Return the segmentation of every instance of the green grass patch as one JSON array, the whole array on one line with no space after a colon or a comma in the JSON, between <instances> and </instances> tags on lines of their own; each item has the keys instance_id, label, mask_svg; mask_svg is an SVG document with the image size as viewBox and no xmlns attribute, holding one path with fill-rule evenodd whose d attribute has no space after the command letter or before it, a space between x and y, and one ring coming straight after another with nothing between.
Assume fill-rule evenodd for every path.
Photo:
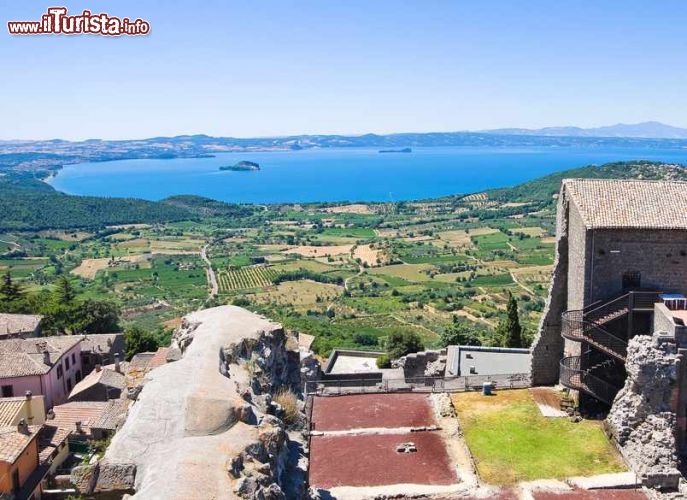
<instances>
[{"instance_id":1,"label":"green grass patch","mask_svg":"<svg viewBox=\"0 0 687 500\"><path fill-rule=\"evenodd\" d=\"M560 478L618 472L626 470L619 456L603 432L599 421L583 421L575 424L566 418L549 418L543 417L533 400L529 390L504 391L487 398L478 393L466 393L453 395L453 400L460 419L466 442L475 460L480 477L487 483L499 485L548 478Z\"/></svg>"},{"instance_id":2,"label":"green grass patch","mask_svg":"<svg viewBox=\"0 0 687 500\"><path fill-rule=\"evenodd\" d=\"M375 233L372 228L362 227L352 227L348 228L327 228L323 230L321 234L322 236L343 237L350 237L354 238L363 239L371 238L375 237Z\"/></svg>"},{"instance_id":3,"label":"green grass patch","mask_svg":"<svg viewBox=\"0 0 687 500\"><path fill-rule=\"evenodd\" d=\"M508 236L500 231L496 233L487 234L472 237L472 241L482 251L505 250L509 249L508 242Z\"/></svg>"},{"instance_id":4,"label":"green grass patch","mask_svg":"<svg viewBox=\"0 0 687 500\"><path fill-rule=\"evenodd\" d=\"M473 281L472 279L472 284L476 286L500 286L513 284L513 281L511 275L507 273L493 275L477 276Z\"/></svg>"}]
</instances>

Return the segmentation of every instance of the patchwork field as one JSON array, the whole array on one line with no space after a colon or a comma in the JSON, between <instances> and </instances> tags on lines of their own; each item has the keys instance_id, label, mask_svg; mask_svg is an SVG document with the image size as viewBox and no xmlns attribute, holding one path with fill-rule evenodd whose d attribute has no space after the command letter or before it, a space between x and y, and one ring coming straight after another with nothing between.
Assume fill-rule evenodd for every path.
<instances>
[{"instance_id":1,"label":"patchwork field","mask_svg":"<svg viewBox=\"0 0 687 500\"><path fill-rule=\"evenodd\" d=\"M245 217L221 216L160 224L129 225L97 231L66 230L25 233L4 232L0 237L0 271L8 270L28 290L50 289L59 275L67 274L84 297L114 300L124 311L147 311L143 314L127 314L126 323L163 324L205 304L212 290L207 278L207 265L200 257L199 250L207 245L207 256L218 280L218 302L239 303L303 333L315 336L314 349L324 357L335 347L382 350L389 335L396 332L416 332L428 348L438 347L440 335L456 321L469 325L480 342L493 343L494 328L504 316L508 290L518 299L525 338L533 338L542 309L553 255L551 215L530 217L523 204L523 219L509 219L518 206L510 207L507 218L482 211L499 207L482 195L465 199L456 198L396 204L347 204L331 207L315 204L269 206L247 209ZM170 305L162 309L153 306L160 300Z\"/></svg>"},{"instance_id":2,"label":"patchwork field","mask_svg":"<svg viewBox=\"0 0 687 500\"><path fill-rule=\"evenodd\" d=\"M144 265L151 259L151 254L142 254L136 255L119 257L115 259L107 258L83 259L80 265L73 269L71 273L86 279L94 279L99 271L110 268L113 269L124 266L127 264L135 264Z\"/></svg>"}]
</instances>

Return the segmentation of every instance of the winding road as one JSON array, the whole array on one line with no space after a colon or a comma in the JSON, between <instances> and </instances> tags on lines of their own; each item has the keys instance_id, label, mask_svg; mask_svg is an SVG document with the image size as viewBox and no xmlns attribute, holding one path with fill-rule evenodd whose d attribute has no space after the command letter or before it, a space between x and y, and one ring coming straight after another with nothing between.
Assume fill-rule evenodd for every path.
<instances>
[{"instance_id":1,"label":"winding road","mask_svg":"<svg viewBox=\"0 0 687 500\"><path fill-rule=\"evenodd\" d=\"M200 255L203 260L207 266L207 272L208 278L210 282L211 288L210 294L212 298L216 297L218 293L218 284L215 272L210 261L207 256L207 249L209 245L207 244L202 247L200 251Z\"/></svg>"}]
</instances>

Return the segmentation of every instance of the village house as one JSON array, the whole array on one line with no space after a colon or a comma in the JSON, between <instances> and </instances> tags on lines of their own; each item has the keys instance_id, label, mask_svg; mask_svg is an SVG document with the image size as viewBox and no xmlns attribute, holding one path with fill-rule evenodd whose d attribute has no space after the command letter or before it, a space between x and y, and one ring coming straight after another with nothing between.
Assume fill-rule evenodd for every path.
<instances>
[{"instance_id":1,"label":"village house","mask_svg":"<svg viewBox=\"0 0 687 500\"><path fill-rule=\"evenodd\" d=\"M17 425L19 421L23 419L30 425L42 425L45 421L46 412L44 402L44 397L40 395L35 396L28 390L24 396L0 398L0 427L11 426Z\"/></svg>"},{"instance_id":2,"label":"village house","mask_svg":"<svg viewBox=\"0 0 687 500\"><path fill-rule=\"evenodd\" d=\"M46 419L46 414L43 400L43 396L33 396L29 391L24 397L0 398L0 428L19 428L23 421L30 426L39 428L38 433L39 462L42 466L41 471L44 477L52 475L59 466L63 464L70 454L68 440L71 430L45 425Z\"/></svg>"},{"instance_id":3,"label":"village house","mask_svg":"<svg viewBox=\"0 0 687 500\"><path fill-rule=\"evenodd\" d=\"M71 431L70 439L81 442L104 439L115 433L125 419L130 401L124 398L107 401L75 401L56 406L46 415L46 424L62 429L66 429Z\"/></svg>"},{"instance_id":4,"label":"village house","mask_svg":"<svg viewBox=\"0 0 687 500\"><path fill-rule=\"evenodd\" d=\"M0 340L11 338L18 338L39 337L41 334L41 326L42 316L38 315L0 313Z\"/></svg>"},{"instance_id":5,"label":"village house","mask_svg":"<svg viewBox=\"0 0 687 500\"><path fill-rule=\"evenodd\" d=\"M107 333L105 334L91 334L83 335L81 345L82 373L87 374L93 371L97 365L105 366L114 363L116 354L123 356L126 351L125 341L123 333Z\"/></svg>"},{"instance_id":6,"label":"village house","mask_svg":"<svg viewBox=\"0 0 687 500\"><path fill-rule=\"evenodd\" d=\"M39 450L38 433L41 426L30 426L23 421L17 425L0 428L0 494L7 495L13 495L17 498L29 498L33 495L40 493L40 484L43 477L39 470Z\"/></svg>"},{"instance_id":7,"label":"village house","mask_svg":"<svg viewBox=\"0 0 687 500\"><path fill-rule=\"evenodd\" d=\"M0 384L2 398L23 395L28 391L35 395L44 395L46 409L65 402L72 389L83 377L80 352L82 338L73 336L48 337L24 339L8 339L0 342Z\"/></svg>"},{"instance_id":8,"label":"village house","mask_svg":"<svg viewBox=\"0 0 687 500\"><path fill-rule=\"evenodd\" d=\"M107 401L111 399L119 399L126 387L126 380L120 362L117 360L115 364L103 367L96 365L95 369L85 377L77 384L69 395L69 401Z\"/></svg>"}]
</instances>

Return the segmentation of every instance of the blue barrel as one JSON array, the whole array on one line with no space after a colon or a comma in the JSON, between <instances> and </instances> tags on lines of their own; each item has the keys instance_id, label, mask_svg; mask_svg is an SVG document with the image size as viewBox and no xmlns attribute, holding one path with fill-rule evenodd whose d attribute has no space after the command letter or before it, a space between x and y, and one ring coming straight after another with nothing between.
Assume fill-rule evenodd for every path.
<instances>
[{"instance_id":1,"label":"blue barrel","mask_svg":"<svg viewBox=\"0 0 687 500\"><path fill-rule=\"evenodd\" d=\"M488 396L492 394L492 390L493 386L491 382L483 382L482 387L482 393L484 396Z\"/></svg>"}]
</instances>

